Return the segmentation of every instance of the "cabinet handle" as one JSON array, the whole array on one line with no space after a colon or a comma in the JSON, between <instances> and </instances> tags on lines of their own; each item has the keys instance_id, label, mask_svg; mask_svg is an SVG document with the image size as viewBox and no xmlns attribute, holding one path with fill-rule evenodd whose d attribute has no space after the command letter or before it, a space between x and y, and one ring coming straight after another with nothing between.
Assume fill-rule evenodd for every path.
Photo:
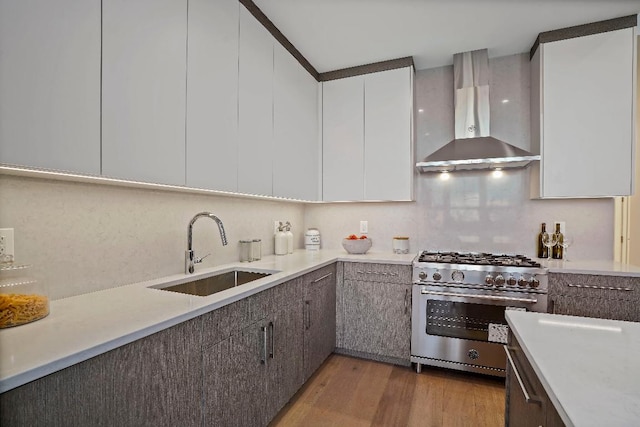
<instances>
[{"instance_id":1,"label":"cabinet handle","mask_svg":"<svg viewBox=\"0 0 640 427\"><path fill-rule=\"evenodd\" d=\"M510 351L515 351L515 348L511 348L504 346L507 358L512 368L512 371L516 377L522 392L525 398L526 403L531 403L541 405L543 400L535 396L532 397L528 392L525 387L521 377L519 373L511 356Z\"/></svg>"},{"instance_id":2,"label":"cabinet handle","mask_svg":"<svg viewBox=\"0 0 640 427\"><path fill-rule=\"evenodd\" d=\"M305 301L305 330L306 330L310 329L310 325L311 321L310 316L310 301Z\"/></svg>"},{"instance_id":3,"label":"cabinet handle","mask_svg":"<svg viewBox=\"0 0 640 427\"><path fill-rule=\"evenodd\" d=\"M361 274L371 274L387 276L398 276L398 273L394 272L382 272L369 270L367 271L357 270L356 273Z\"/></svg>"},{"instance_id":4,"label":"cabinet handle","mask_svg":"<svg viewBox=\"0 0 640 427\"><path fill-rule=\"evenodd\" d=\"M316 283L321 281L333 275L333 273L329 273L325 275L324 275L321 277L313 281L312 283Z\"/></svg>"},{"instance_id":5,"label":"cabinet handle","mask_svg":"<svg viewBox=\"0 0 640 427\"><path fill-rule=\"evenodd\" d=\"M555 314L555 300L551 299L549 301L548 313L549 311L551 314Z\"/></svg>"},{"instance_id":6,"label":"cabinet handle","mask_svg":"<svg viewBox=\"0 0 640 427\"><path fill-rule=\"evenodd\" d=\"M261 329L263 341L262 352L260 363L262 364L266 364L267 356L267 327L262 325Z\"/></svg>"},{"instance_id":7,"label":"cabinet handle","mask_svg":"<svg viewBox=\"0 0 640 427\"><path fill-rule=\"evenodd\" d=\"M404 314L406 315L408 312L408 303L409 289L405 289L405 293L404 308Z\"/></svg>"},{"instance_id":8,"label":"cabinet handle","mask_svg":"<svg viewBox=\"0 0 640 427\"><path fill-rule=\"evenodd\" d=\"M484 295L466 294L460 293L448 292L430 291L422 288L421 293L423 295L431 295L442 296L455 297L470 298L484 300L498 301L519 302L530 304L535 304L539 301L534 298L527 298L511 297Z\"/></svg>"},{"instance_id":9,"label":"cabinet handle","mask_svg":"<svg viewBox=\"0 0 640 427\"><path fill-rule=\"evenodd\" d=\"M610 287L602 286L586 285L574 284L570 283L569 282L568 287L578 288L593 289L603 290L620 291L630 291L634 290L632 288Z\"/></svg>"},{"instance_id":10,"label":"cabinet handle","mask_svg":"<svg viewBox=\"0 0 640 427\"><path fill-rule=\"evenodd\" d=\"M274 329L274 324L273 322L269 322L269 326L271 339L271 350L269 356L269 358L273 359L274 357L275 343L274 345L275 340Z\"/></svg>"}]
</instances>

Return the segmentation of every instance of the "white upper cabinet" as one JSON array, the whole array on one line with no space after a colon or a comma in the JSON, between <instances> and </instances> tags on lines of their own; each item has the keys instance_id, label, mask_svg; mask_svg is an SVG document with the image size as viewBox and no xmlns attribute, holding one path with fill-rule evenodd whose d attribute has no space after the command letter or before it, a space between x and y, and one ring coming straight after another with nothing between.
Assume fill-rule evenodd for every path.
<instances>
[{"instance_id":1,"label":"white upper cabinet","mask_svg":"<svg viewBox=\"0 0 640 427\"><path fill-rule=\"evenodd\" d=\"M413 93L413 71L411 67L407 67L389 71L365 75L365 132L364 169L365 175L364 200L413 200L413 186L414 166L412 137Z\"/></svg>"},{"instance_id":2,"label":"white upper cabinet","mask_svg":"<svg viewBox=\"0 0 640 427\"><path fill-rule=\"evenodd\" d=\"M364 76L353 77L323 82L322 124L323 134L322 159L323 201L351 201L362 200L364 196Z\"/></svg>"},{"instance_id":3,"label":"white upper cabinet","mask_svg":"<svg viewBox=\"0 0 640 427\"><path fill-rule=\"evenodd\" d=\"M100 174L100 0L34 0L28 1L0 0L0 163L93 174Z\"/></svg>"},{"instance_id":4,"label":"white upper cabinet","mask_svg":"<svg viewBox=\"0 0 640 427\"><path fill-rule=\"evenodd\" d=\"M239 78L239 131L238 154L238 192L262 195L273 195L272 166L272 159L274 155L273 134L273 50L274 40L271 34L242 6L240 10Z\"/></svg>"},{"instance_id":5,"label":"white upper cabinet","mask_svg":"<svg viewBox=\"0 0 640 427\"><path fill-rule=\"evenodd\" d=\"M414 171L412 119L413 99L413 67L407 67L392 70L323 82L323 201L400 200L412 200Z\"/></svg>"},{"instance_id":6,"label":"white upper cabinet","mask_svg":"<svg viewBox=\"0 0 640 427\"><path fill-rule=\"evenodd\" d=\"M190 0L188 14L188 45L186 167L186 185L191 187L229 191L238 191L238 59L239 29L239 2L235 0Z\"/></svg>"},{"instance_id":7,"label":"white upper cabinet","mask_svg":"<svg viewBox=\"0 0 640 427\"><path fill-rule=\"evenodd\" d=\"M103 174L107 176L148 182L179 185L185 185L185 137L187 0L103 0L102 147Z\"/></svg>"},{"instance_id":8,"label":"white upper cabinet","mask_svg":"<svg viewBox=\"0 0 640 427\"><path fill-rule=\"evenodd\" d=\"M632 194L633 153L635 120L634 113L634 101L635 37L633 27L609 32L541 44L532 60L532 148L539 148L542 159L539 165L534 166L532 178L532 197L602 197L628 195Z\"/></svg>"},{"instance_id":9,"label":"white upper cabinet","mask_svg":"<svg viewBox=\"0 0 640 427\"><path fill-rule=\"evenodd\" d=\"M318 83L283 46L276 42L274 46L274 68L273 119L274 133L273 172L273 195L283 197L307 200L318 200L319 175L318 114Z\"/></svg>"}]
</instances>

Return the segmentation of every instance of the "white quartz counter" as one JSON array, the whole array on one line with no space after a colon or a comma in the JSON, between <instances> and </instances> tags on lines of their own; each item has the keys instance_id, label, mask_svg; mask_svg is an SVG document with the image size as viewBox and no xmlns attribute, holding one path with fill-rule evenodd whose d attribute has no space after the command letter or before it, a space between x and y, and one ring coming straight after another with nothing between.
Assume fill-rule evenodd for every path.
<instances>
[{"instance_id":1,"label":"white quartz counter","mask_svg":"<svg viewBox=\"0 0 640 427\"><path fill-rule=\"evenodd\" d=\"M508 323L556 409L567 426L640 426L640 364L637 359L640 352L640 323L514 311L507 311L506 315Z\"/></svg>"},{"instance_id":2,"label":"white quartz counter","mask_svg":"<svg viewBox=\"0 0 640 427\"><path fill-rule=\"evenodd\" d=\"M268 256L257 262L229 264L207 269L198 270L192 275L178 274L154 280L127 285L58 300L51 301L49 316L36 322L0 330L0 392L6 391L180 323L269 288L339 260L350 261L392 263L409 265L416 254L399 255L373 252L363 255L350 255L343 251L321 251L311 252L300 250L285 256ZM241 286L204 297L194 296L150 288L150 286L178 284L202 278L233 267L262 271L277 271L272 275Z\"/></svg>"},{"instance_id":3,"label":"white quartz counter","mask_svg":"<svg viewBox=\"0 0 640 427\"><path fill-rule=\"evenodd\" d=\"M580 260L574 261L554 260L548 261L543 259L539 261L543 267L547 267L551 273L567 273L616 276L621 276L640 277L640 267L632 265L611 261L602 261L594 260L588 261Z\"/></svg>"}]
</instances>

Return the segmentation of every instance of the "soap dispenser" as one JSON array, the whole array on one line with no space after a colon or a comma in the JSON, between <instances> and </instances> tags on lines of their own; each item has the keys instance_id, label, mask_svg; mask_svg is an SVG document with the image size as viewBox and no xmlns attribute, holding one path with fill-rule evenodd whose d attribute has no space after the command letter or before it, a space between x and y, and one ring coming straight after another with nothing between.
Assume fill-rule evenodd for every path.
<instances>
[{"instance_id":1,"label":"soap dispenser","mask_svg":"<svg viewBox=\"0 0 640 427\"><path fill-rule=\"evenodd\" d=\"M292 255L293 251L294 241L293 234L291 230L291 224L288 220L285 225L285 234L287 242L287 253Z\"/></svg>"},{"instance_id":2,"label":"soap dispenser","mask_svg":"<svg viewBox=\"0 0 640 427\"><path fill-rule=\"evenodd\" d=\"M287 255L287 239L282 222L280 222L275 235L275 255Z\"/></svg>"}]
</instances>

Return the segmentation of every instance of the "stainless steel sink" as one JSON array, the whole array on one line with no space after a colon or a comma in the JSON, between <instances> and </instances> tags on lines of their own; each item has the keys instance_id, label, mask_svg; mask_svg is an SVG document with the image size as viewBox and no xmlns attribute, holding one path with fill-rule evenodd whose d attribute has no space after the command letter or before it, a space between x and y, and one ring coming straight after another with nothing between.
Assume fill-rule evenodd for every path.
<instances>
[{"instance_id":1,"label":"stainless steel sink","mask_svg":"<svg viewBox=\"0 0 640 427\"><path fill-rule=\"evenodd\" d=\"M234 269L229 271L219 273L215 275L189 282L175 285L167 287L153 286L153 288L174 292L199 296L206 296L254 281L273 274L272 272L247 271L243 270Z\"/></svg>"}]
</instances>

